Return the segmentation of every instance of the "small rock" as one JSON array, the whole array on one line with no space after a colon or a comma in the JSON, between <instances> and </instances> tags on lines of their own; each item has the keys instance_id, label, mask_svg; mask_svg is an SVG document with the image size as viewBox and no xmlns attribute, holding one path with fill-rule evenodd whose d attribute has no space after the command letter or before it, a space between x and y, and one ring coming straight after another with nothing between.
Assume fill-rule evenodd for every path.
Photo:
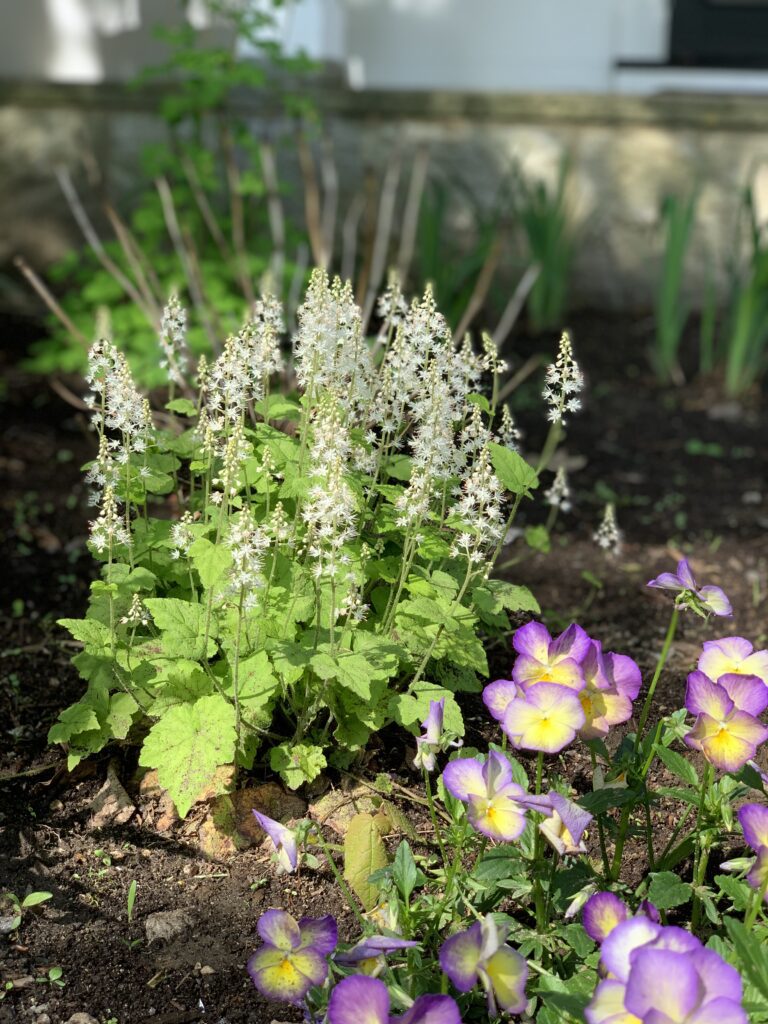
<instances>
[{"instance_id":1,"label":"small rock","mask_svg":"<svg viewBox=\"0 0 768 1024\"><path fill-rule=\"evenodd\" d=\"M76 1012L63 1024L100 1024L97 1020L89 1014L84 1012Z\"/></svg>"},{"instance_id":2,"label":"small rock","mask_svg":"<svg viewBox=\"0 0 768 1024\"><path fill-rule=\"evenodd\" d=\"M14 932L18 924L18 915L15 913L5 916L0 916L0 936L4 936Z\"/></svg>"},{"instance_id":3,"label":"small rock","mask_svg":"<svg viewBox=\"0 0 768 1024\"><path fill-rule=\"evenodd\" d=\"M381 801L375 802L370 789L361 785L352 787L335 789L331 791L309 807L309 816L322 825L327 825L341 835L346 834L350 820L358 813L374 814Z\"/></svg>"},{"instance_id":4,"label":"small rock","mask_svg":"<svg viewBox=\"0 0 768 1024\"><path fill-rule=\"evenodd\" d=\"M60 800L56 799L51 802L49 806L49 810L53 813L61 813L64 809L64 803Z\"/></svg>"},{"instance_id":5,"label":"small rock","mask_svg":"<svg viewBox=\"0 0 768 1024\"><path fill-rule=\"evenodd\" d=\"M51 1018L47 1013L43 1012L37 1016L36 1020L36 1024L51 1024Z\"/></svg>"},{"instance_id":6,"label":"small rock","mask_svg":"<svg viewBox=\"0 0 768 1024\"><path fill-rule=\"evenodd\" d=\"M35 980L33 976L24 976L11 979L14 990L21 990L27 988L35 983Z\"/></svg>"},{"instance_id":7,"label":"small rock","mask_svg":"<svg viewBox=\"0 0 768 1024\"><path fill-rule=\"evenodd\" d=\"M198 832L198 845L203 855L210 860L224 860L232 856L238 851L263 842L265 833L258 825L252 813L255 809L278 821L285 822L302 817L306 812L306 803L301 798L286 792L276 783L268 783L255 787L251 787L218 797L211 803L209 813L202 823Z\"/></svg>"},{"instance_id":8,"label":"small rock","mask_svg":"<svg viewBox=\"0 0 768 1024\"><path fill-rule=\"evenodd\" d=\"M89 821L89 827L95 829L103 827L109 824L125 824L135 812L136 808L117 777L114 767L110 762L106 781L91 802L92 815Z\"/></svg>"},{"instance_id":9,"label":"small rock","mask_svg":"<svg viewBox=\"0 0 768 1024\"><path fill-rule=\"evenodd\" d=\"M145 933L149 944L157 940L169 941L183 934L195 925L195 916L191 910L181 908L171 911L157 912L149 915L145 921Z\"/></svg>"},{"instance_id":10,"label":"small rock","mask_svg":"<svg viewBox=\"0 0 768 1024\"><path fill-rule=\"evenodd\" d=\"M139 785L139 795L142 802L160 799L165 792L159 782L157 769L149 769L141 778Z\"/></svg>"},{"instance_id":11,"label":"small rock","mask_svg":"<svg viewBox=\"0 0 768 1024\"><path fill-rule=\"evenodd\" d=\"M200 969L199 973L204 976L212 975L215 974L215 970L211 966L207 965L203 965Z\"/></svg>"}]
</instances>

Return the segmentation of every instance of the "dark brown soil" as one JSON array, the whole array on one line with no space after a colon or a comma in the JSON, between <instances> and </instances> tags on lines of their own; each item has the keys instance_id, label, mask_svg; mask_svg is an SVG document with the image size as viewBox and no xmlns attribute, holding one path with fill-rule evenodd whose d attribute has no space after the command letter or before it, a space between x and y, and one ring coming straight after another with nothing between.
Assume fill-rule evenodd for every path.
<instances>
[{"instance_id":1,"label":"dark brown soil","mask_svg":"<svg viewBox=\"0 0 768 1024\"><path fill-rule=\"evenodd\" d=\"M328 870L278 880L266 854L254 848L220 863L207 861L180 827L160 833L146 820L94 832L88 828L89 802L105 779L109 753L68 776L61 751L46 748L45 736L58 711L77 697L81 684L68 662L72 651L54 620L82 613L93 568L85 547L87 517L79 467L92 453L84 417L43 383L14 370L7 352L0 450L3 573L0 582L0 892L51 891L53 899L25 917L15 943L0 937L0 982L27 977L41 980L52 965L62 967L63 989L35 979L0 1002L0 1022L62 1023L78 1010L117 1024L203 1020L225 1024L299 1020L289 1009L266 1006L253 989L243 967L256 942L255 924L262 909L279 905L298 915L335 913L346 936L355 932ZM680 706L685 681L702 639L734 632L765 645L765 597L768 590L765 418L753 395L745 408L720 407L699 384L678 392L658 388L644 367L645 326L632 319L584 315L572 321L576 349L590 382L584 411L572 420L565 448L575 494L574 511L557 522L549 555L531 554L520 541L508 549L506 575L533 588L552 627L577 619L609 649L632 654L648 677L662 642L670 608L663 596L646 590L643 583L686 553L702 581L722 584L734 603L734 620L707 624L687 617L658 692L657 715ZM626 541L617 559L599 552L590 538L606 500L615 500ZM147 944L144 924L149 913L188 907L194 922L175 941ZM537 388L529 387L517 395L519 415L532 450L540 439ZM469 729L478 737L490 734L478 698L464 699ZM386 752L386 767L403 770L403 780L415 784L399 741ZM647 867L641 843L628 849L630 876L638 881ZM583 756L574 751L563 760L570 777L587 779ZM134 797L130 752L117 752L119 773ZM505 674L510 654L499 646L489 653L499 674ZM127 892L134 878L138 887L132 922L127 921ZM8 326L17 353L28 325ZM523 358L535 345L529 338L514 346ZM655 821L661 842L672 821ZM541 350L553 348L555 336L537 342Z\"/></svg>"}]
</instances>

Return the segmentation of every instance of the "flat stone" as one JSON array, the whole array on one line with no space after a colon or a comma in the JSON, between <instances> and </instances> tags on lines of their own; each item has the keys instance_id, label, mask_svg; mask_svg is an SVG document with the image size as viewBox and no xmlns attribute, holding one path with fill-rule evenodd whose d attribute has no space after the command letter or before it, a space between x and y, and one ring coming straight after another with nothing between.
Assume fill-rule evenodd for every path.
<instances>
[{"instance_id":1,"label":"flat stone","mask_svg":"<svg viewBox=\"0 0 768 1024\"><path fill-rule=\"evenodd\" d=\"M210 860L219 861L226 860L241 850L260 845L264 840L264 833L253 816L253 809L283 823L305 816L307 805L302 799L285 791L275 783L267 783L220 796L211 802L208 814L201 824L198 833L198 845L203 856Z\"/></svg>"},{"instance_id":2,"label":"flat stone","mask_svg":"<svg viewBox=\"0 0 768 1024\"><path fill-rule=\"evenodd\" d=\"M149 915L145 921L145 932L148 944L158 940L169 941L183 934L192 928L195 923L195 915L190 909L180 908L175 910L158 912Z\"/></svg>"},{"instance_id":3,"label":"flat stone","mask_svg":"<svg viewBox=\"0 0 768 1024\"><path fill-rule=\"evenodd\" d=\"M10 979L13 985L14 990L21 990L29 987L35 983L35 978L32 976L22 976L22 977Z\"/></svg>"},{"instance_id":4,"label":"flat stone","mask_svg":"<svg viewBox=\"0 0 768 1024\"><path fill-rule=\"evenodd\" d=\"M95 829L111 824L125 824L135 812L136 808L119 780L112 764L108 768L106 780L91 802L91 816L89 822L89 827Z\"/></svg>"},{"instance_id":5,"label":"flat stone","mask_svg":"<svg viewBox=\"0 0 768 1024\"><path fill-rule=\"evenodd\" d=\"M320 824L328 826L341 835L345 835L350 821L358 813L375 814L382 800L375 801L372 791L364 786L359 785L352 787L334 789L327 793L318 801L310 805L308 813L311 818Z\"/></svg>"},{"instance_id":6,"label":"flat stone","mask_svg":"<svg viewBox=\"0 0 768 1024\"><path fill-rule=\"evenodd\" d=\"M99 1024L96 1018L85 1012L76 1012L63 1024Z\"/></svg>"}]
</instances>

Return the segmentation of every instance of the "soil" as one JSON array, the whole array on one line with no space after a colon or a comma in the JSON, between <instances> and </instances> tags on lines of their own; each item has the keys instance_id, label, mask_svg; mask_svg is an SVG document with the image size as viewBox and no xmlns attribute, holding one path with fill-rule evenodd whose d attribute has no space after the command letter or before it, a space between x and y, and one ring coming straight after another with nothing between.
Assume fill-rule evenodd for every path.
<instances>
[{"instance_id":1,"label":"soil","mask_svg":"<svg viewBox=\"0 0 768 1024\"><path fill-rule=\"evenodd\" d=\"M188 827L174 822L160 832L155 809L138 793L131 751L109 751L68 775L62 751L46 747L46 733L59 710L77 698L82 684L68 662L73 650L54 620L83 613L93 566L84 544L89 516L79 467L93 453L84 415L43 382L24 373L13 363L38 325L17 321L5 325L11 342L4 353L0 454L3 574L0 583L0 893L47 890L54 898L26 914L16 939L0 938L0 982L32 978L0 1000L0 1023L63 1024L75 1013L90 1013L101 1024L206 1020L226 1024L300 1020L300 1016L283 1006L267 1006L256 994L243 968L256 943L255 921L266 907L280 906L299 916L335 913L345 938L355 935L328 868L277 879L267 853L259 845L217 861L204 858ZM570 468L575 508L556 522L549 554L532 553L520 538L504 551L505 575L532 588L553 628L576 619L607 648L632 655L648 677L662 643L670 609L666 599L642 584L687 553L700 580L722 585L734 603L734 619L710 624L684 617L675 650L659 685L656 715L681 706L685 681L703 639L735 632L765 646L765 598L768 591L768 514L766 420L755 395L740 406L716 400L714 386L697 382L680 390L658 388L644 360L647 324L635 318L585 314L572 318L576 351L589 380L585 409L570 423L562 457ZM130 822L93 830L90 803L106 779L110 761L139 809ZM405 786L417 786L403 737L391 737L374 749L367 771L387 770ZM601 553L590 538L607 500L615 502L625 541L618 557ZM529 383L514 399L530 451L541 441L537 388ZM148 942L145 929L149 914L182 909L191 912L183 931L174 939ZM491 735L478 697L463 698L470 742ZM516 341L511 357L517 364L533 351L552 351L554 337ZM587 782L587 764L575 748L562 758L570 778ZM639 881L648 865L637 841L628 850L629 881ZM509 651L498 645L489 652L496 676L508 672ZM658 815L653 827L661 843L674 822ZM63 988L45 980L50 967L61 967ZM138 896L129 922L126 900L133 879Z\"/></svg>"}]
</instances>

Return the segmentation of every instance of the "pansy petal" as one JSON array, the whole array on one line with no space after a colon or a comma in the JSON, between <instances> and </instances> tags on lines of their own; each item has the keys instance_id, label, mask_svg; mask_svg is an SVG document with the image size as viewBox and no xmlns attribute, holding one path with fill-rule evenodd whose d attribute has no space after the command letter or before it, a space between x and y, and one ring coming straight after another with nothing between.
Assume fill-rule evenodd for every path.
<instances>
[{"instance_id":1,"label":"pansy petal","mask_svg":"<svg viewBox=\"0 0 768 1024\"><path fill-rule=\"evenodd\" d=\"M705 714L715 719L725 718L734 706L726 691L711 680L700 671L694 671L688 675L687 680L685 703L687 710L694 715Z\"/></svg>"},{"instance_id":2,"label":"pansy petal","mask_svg":"<svg viewBox=\"0 0 768 1024\"><path fill-rule=\"evenodd\" d=\"M516 1014L522 1013L527 1004L525 989L528 976L528 968L526 960L518 953L507 946L501 946L483 965L492 986L497 1004L509 1013Z\"/></svg>"},{"instance_id":3,"label":"pansy petal","mask_svg":"<svg viewBox=\"0 0 768 1024\"><path fill-rule=\"evenodd\" d=\"M738 669L740 674L752 675L756 676L762 680L764 684L768 685L768 650L759 650L745 658L741 663Z\"/></svg>"},{"instance_id":4,"label":"pansy petal","mask_svg":"<svg viewBox=\"0 0 768 1024\"><path fill-rule=\"evenodd\" d=\"M474 758L461 758L449 762L444 769L442 775L443 783L450 794L460 801L467 802L470 796L487 796L487 786L483 771L483 765Z\"/></svg>"},{"instance_id":5,"label":"pansy petal","mask_svg":"<svg viewBox=\"0 0 768 1024\"><path fill-rule=\"evenodd\" d=\"M298 921L301 937L301 948L311 947L323 955L328 955L335 949L338 939L337 923L332 915L326 915L320 918L303 918Z\"/></svg>"},{"instance_id":6,"label":"pansy petal","mask_svg":"<svg viewBox=\"0 0 768 1024\"><path fill-rule=\"evenodd\" d=\"M608 979L600 982L597 987L591 1001L585 1009L584 1014L588 1024L642 1024L639 1018L627 1011L624 1004L625 986L622 982L614 979Z\"/></svg>"},{"instance_id":7,"label":"pansy petal","mask_svg":"<svg viewBox=\"0 0 768 1024\"><path fill-rule=\"evenodd\" d=\"M759 677L729 673L719 677L717 684L725 689L736 708L753 716L759 716L768 706L768 688Z\"/></svg>"},{"instance_id":8,"label":"pansy petal","mask_svg":"<svg viewBox=\"0 0 768 1024\"><path fill-rule=\"evenodd\" d=\"M549 653L550 661L568 659L581 663L586 657L591 645L591 640L583 628L575 623L573 623L552 642Z\"/></svg>"},{"instance_id":9,"label":"pansy petal","mask_svg":"<svg viewBox=\"0 0 768 1024\"><path fill-rule=\"evenodd\" d=\"M647 586L653 588L666 589L679 591L686 588L677 575L666 572L648 582Z\"/></svg>"},{"instance_id":10,"label":"pansy petal","mask_svg":"<svg viewBox=\"0 0 768 1024\"><path fill-rule=\"evenodd\" d=\"M532 749L550 753L558 752L572 741L576 732L585 722L585 715L577 695L568 689L549 683L541 683L532 687L523 699L519 698L508 707L503 724L504 730L515 745L524 749Z\"/></svg>"},{"instance_id":11,"label":"pansy petal","mask_svg":"<svg viewBox=\"0 0 768 1024\"><path fill-rule=\"evenodd\" d=\"M291 915L284 911L276 909L270 909L260 916L257 926L257 930L262 940L280 950L289 950L298 948L301 943L301 935L298 922Z\"/></svg>"},{"instance_id":12,"label":"pansy petal","mask_svg":"<svg viewBox=\"0 0 768 1024\"><path fill-rule=\"evenodd\" d=\"M389 1024L389 995L386 985L378 979L359 975L352 975L341 980L334 987L331 993L328 1006L328 1024Z\"/></svg>"},{"instance_id":13,"label":"pansy petal","mask_svg":"<svg viewBox=\"0 0 768 1024\"><path fill-rule=\"evenodd\" d=\"M439 743L443 727L444 716L445 698L438 700L434 700L430 702L430 709L425 719L421 724L425 732L425 737L428 742L435 744Z\"/></svg>"},{"instance_id":14,"label":"pansy petal","mask_svg":"<svg viewBox=\"0 0 768 1024\"><path fill-rule=\"evenodd\" d=\"M300 1003L313 986L322 984L327 975L327 964L319 954L310 949L286 952L270 946L264 946L251 956L246 967L256 988L269 1000Z\"/></svg>"},{"instance_id":15,"label":"pansy petal","mask_svg":"<svg viewBox=\"0 0 768 1024\"><path fill-rule=\"evenodd\" d=\"M632 658L626 655L609 652L604 657L607 671L612 683L621 694L634 701L637 697L641 686L641 673L638 665Z\"/></svg>"},{"instance_id":16,"label":"pansy petal","mask_svg":"<svg viewBox=\"0 0 768 1024\"><path fill-rule=\"evenodd\" d=\"M718 640L703 642L702 651L696 667L703 672L713 680L717 681L721 675L741 671L740 665L752 654L753 646L745 637L725 637Z\"/></svg>"},{"instance_id":17,"label":"pansy petal","mask_svg":"<svg viewBox=\"0 0 768 1024\"><path fill-rule=\"evenodd\" d=\"M439 959L441 969L459 992L469 992L477 982L477 975L482 949L482 927L480 922L476 922L471 927L448 938L440 948Z\"/></svg>"},{"instance_id":18,"label":"pansy petal","mask_svg":"<svg viewBox=\"0 0 768 1024\"><path fill-rule=\"evenodd\" d=\"M483 690L482 699L491 716L499 722L503 721L504 714L508 705L517 695L518 691L517 684L511 680L499 679L487 685Z\"/></svg>"},{"instance_id":19,"label":"pansy petal","mask_svg":"<svg viewBox=\"0 0 768 1024\"><path fill-rule=\"evenodd\" d=\"M698 597L707 608L715 615L721 617L730 617L732 614L732 606L727 596L721 588L713 585L709 585L701 588L698 592Z\"/></svg>"},{"instance_id":20,"label":"pansy petal","mask_svg":"<svg viewBox=\"0 0 768 1024\"><path fill-rule=\"evenodd\" d=\"M494 840L508 842L518 838L524 830L526 822L524 811L513 799L505 798L502 794L491 798L470 796L468 803L468 819L476 830Z\"/></svg>"},{"instance_id":21,"label":"pansy petal","mask_svg":"<svg viewBox=\"0 0 768 1024\"><path fill-rule=\"evenodd\" d=\"M631 1012L643 1019L650 1010L662 1011L672 1021L685 1021L690 1013L699 1006L704 990L697 971L686 955L665 950L639 948L632 958L625 998L625 1006Z\"/></svg>"},{"instance_id":22,"label":"pansy petal","mask_svg":"<svg viewBox=\"0 0 768 1024\"><path fill-rule=\"evenodd\" d=\"M708 1002L688 1016L686 1024L749 1024L748 1015L738 1002L721 997Z\"/></svg>"},{"instance_id":23,"label":"pansy petal","mask_svg":"<svg viewBox=\"0 0 768 1024\"><path fill-rule=\"evenodd\" d=\"M638 916L629 919L616 926L605 939L601 948L601 959L608 971L625 983L629 975L631 954L640 947L654 940L660 933L661 927L644 916Z\"/></svg>"},{"instance_id":24,"label":"pansy petal","mask_svg":"<svg viewBox=\"0 0 768 1024\"><path fill-rule=\"evenodd\" d=\"M334 957L334 962L346 964L357 963L364 960L415 947L420 944L416 941L381 935L375 935L362 938L348 950L336 953Z\"/></svg>"},{"instance_id":25,"label":"pansy petal","mask_svg":"<svg viewBox=\"0 0 768 1024\"><path fill-rule=\"evenodd\" d=\"M676 573L678 579L683 586L690 590L696 590L696 582L689 563L687 559L681 559L678 563Z\"/></svg>"},{"instance_id":26,"label":"pansy petal","mask_svg":"<svg viewBox=\"0 0 768 1024\"><path fill-rule=\"evenodd\" d=\"M411 1008L401 1017L391 1018L392 1022L399 1024L461 1024L461 1016L458 1006L452 998L446 995L424 995L417 998Z\"/></svg>"},{"instance_id":27,"label":"pansy petal","mask_svg":"<svg viewBox=\"0 0 768 1024\"><path fill-rule=\"evenodd\" d=\"M298 861L298 850L295 835L292 830L254 809L252 812L258 823L268 835L275 847L282 867L287 871L295 871Z\"/></svg>"},{"instance_id":28,"label":"pansy petal","mask_svg":"<svg viewBox=\"0 0 768 1024\"><path fill-rule=\"evenodd\" d=\"M552 807L559 815L575 845L579 843L585 830L594 817L579 805L553 790L549 794Z\"/></svg>"},{"instance_id":29,"label":"pansy petal","mask_svg":"<svg viewBox=\"0 0 768 1024\"><path fill-rule=\"evenodd\" d=\"M768 847L761 847L758 851L754 862L746 877L748 884L757 890L762 889L768 878ZM764 900L768 905L768 890L764 896Z\"/></svg>"},{"instance_id":30,"label":"pansy petal","mask_svg":"<svg viewBox=\"0 0 768 1024\"><path fill-rule=\"evenodd\" d=\"M527 656L541 662L547 662L549 655L549 648L551 641L551 637L545 626L538 622L530 622L517 629L513 637L513 648L518 654Z\"/></svg>"},{"instance_id":31,"label":"pansy petal","mask_svg":"<svg viewBox=\"0 0 768 1024\"><path fill-rule=\"evenodd\" d=\"M713 727L708 734L701 738L701 749L705 757L716 767L723 771L730 772L738 771L749 759L755 755L756 747L746 739L739 736L733 731L720 728L717 723L713 723Z\"/></svg>"},{"instance_id":32,"label":"pansy petal","mask_svg":"<svg viewBox=\"0 0 768 1024\"><path fill-rule=\"evenodd\" d=\"M582 924L586 932L595 942L602 943L615 928L629 917L629 910L620 898L610 892L598 892L589 898L582 911Z\"/></svg>"},{"instance_id":33,"label":"pansy petal","mask_svg":"<svg viewBox=\"0 0 768 1024\"><path fill-rule=\"evenodd\" d=\"M757 851L762 847L768 848L768 806L754 803L743 805L736 813L743 832L745 840L752 850Z\"/></svg>"},{"instance_id":34,"label":"pansy petal","mask_svg":"<svg viewBox=\"0 0 768 1024\"><path fill-rule=\"evenodd\" d=\"M483 767L483 776L486 782L486 791L490 796L504 788L515 785L512 780L512 769L507 757L496 751L490 750L486 761Z\"/></svg>"},{"instance_id":35,"label":"pansy petal","mask_svg":"<svg viewBox=\"0 0 768 1024\"><path fill-rule=\"evenodd\" d=\"M694 966L703 984L705 992L705 1002L717 998L726 998L737 1003L741 1001L743 993L742 981L739 972L712 949L703 948L689 955L690 961Z\"/></svg>"}]
</instances>

